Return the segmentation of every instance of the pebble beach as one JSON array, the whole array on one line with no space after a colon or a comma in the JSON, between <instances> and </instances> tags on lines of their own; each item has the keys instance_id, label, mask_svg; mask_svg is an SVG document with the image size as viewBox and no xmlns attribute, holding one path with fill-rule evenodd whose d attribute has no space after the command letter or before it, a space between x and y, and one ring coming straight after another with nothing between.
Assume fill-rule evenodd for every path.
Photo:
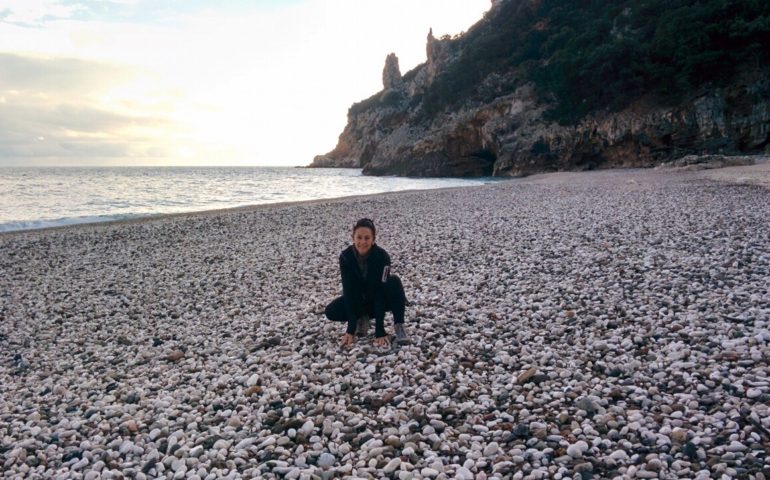
<instances>
[{"instance_id":1,"label":"pebble beach","mask_svg":"<svg viewBox=\"0 0 770 480\"><path fill-rule=\"evenodd\" d=\"M770 193L767 165L710 171L620 170L540 175L477 187L405 192L6 234L0 237L0 478L164 479L271 478L302 479L360 478L431 479L770 478ZM409 300L406 325L412 343L377 349L372 337L360 338L351 349L337 346L345 326L324 320L323 309L341 291L337 257L349 243L350 229L359 216L375 219L378 243L389 252ZM386 315L386 330L393 332L392 316Z\"/></svg>"}]
</instances>

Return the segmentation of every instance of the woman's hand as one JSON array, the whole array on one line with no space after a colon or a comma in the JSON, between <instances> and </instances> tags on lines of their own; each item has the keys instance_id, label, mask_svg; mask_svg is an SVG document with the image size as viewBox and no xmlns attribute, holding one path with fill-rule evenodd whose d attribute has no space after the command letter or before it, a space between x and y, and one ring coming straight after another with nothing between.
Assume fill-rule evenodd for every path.
<instances>
[{"instance_id":1,"label":"woman's hand","mask_svg":"<svg viewBox=\"0 0 770 480\"><path fill-rule=\"evenodd\" d=\"M343 347L351 345L355 342L355 336L347 333L346 333L341 337L340 345Z\"/></svg>"},{"instance_id":2,"label":"woman's hand","mask_svg":"<svg viewBox=\"0 0 770 480\"><path fill-rule=\"evenodd\" d=\"M388 336L387 335L385 336L376 338L374 342L375 346L382 347L389 347L390 345L390 340Z\"/></svg>"}]
</instances>

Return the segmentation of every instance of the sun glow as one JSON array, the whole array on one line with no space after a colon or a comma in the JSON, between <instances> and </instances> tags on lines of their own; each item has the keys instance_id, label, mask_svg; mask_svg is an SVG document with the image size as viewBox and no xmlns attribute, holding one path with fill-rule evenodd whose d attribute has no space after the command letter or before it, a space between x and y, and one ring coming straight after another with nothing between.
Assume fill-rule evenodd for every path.
<instances>
[{"instance_id":1,"label":"sun glow","mask_svg":"<svg viewBox=\"0 0 770 480\"><path fill-rule=\"evenodd\" d=\"M235 11L220 7L202 8L158 14L163 21L122 20L118 18L80 19L91 3L85 1L80 9L61 11L62 18L53 21L41 19L34 25L34 9L9 7L37 28L0 21L0 60L16 67L17 74L10 79L0 78L0 101L9 116L20 119L10 128L31 129L27 138L46 137L53 146L65 130L67 137L82 140L62 153L60 162L77 162L78 156L110 157L115 164L125 158L172 164L227 164L308 165L314 156L332 149L345 124L348 106L381 90L381 72L388 52L397 53L403 73L425 60L425 40L430 27L436 35L457 33L473 24L489 6L489 0L394 0L386 4L372 0L302 0ZM0 163L17 154L34 151L21 143L9 152L0 152ZM36 74L31 87L24 71ZM26 104L13 93L25 91ZM98 137L101 141L90 144L83 139ZM36 0L37 7L56 0ZM56 157L48 149L45 158ZM32 105L28 95L37 95Z\"/></svg>"}]
</instances>

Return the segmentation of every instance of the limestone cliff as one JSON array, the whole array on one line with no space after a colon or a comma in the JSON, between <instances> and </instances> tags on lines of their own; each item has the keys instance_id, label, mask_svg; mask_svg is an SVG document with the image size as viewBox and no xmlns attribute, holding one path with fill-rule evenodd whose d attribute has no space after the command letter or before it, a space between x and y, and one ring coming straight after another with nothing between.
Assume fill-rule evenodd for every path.
<instances>
[{"instance_id":1,"label":"limestone cliff","mask_svg":"<svg viewBox=\"0 0 770 480\"><path fill-rule=\"evenodd\" d=\"M470 87L454 80L464 72L471 52L484 31L499 31L503 24L529 22L529 29L537 33L540 22L555 22L534 11L543 1L502 0L496 2L483 20L462 37L435 39L431 30L427 39L427 62L401 76L395 53L387 57L383 74L383 90L350 108L347 123L334 150L325 155L317 156L311 166L361 167L367 175L443 176L517 176L550 171L620 167L644 167L657 165L690 154L749 154L770 152L770 84L767 68L734 68L735 75L720 82L703 82L683 94L664 96L640 89L613 108L591 108L572 121L560 121L553 114L558 98L544 90L536 75L528 75L527 70L509 62L502 66L479 63L481 72ZM464 87L471 94L453 95Z\"/></svg>"}]
</instances>

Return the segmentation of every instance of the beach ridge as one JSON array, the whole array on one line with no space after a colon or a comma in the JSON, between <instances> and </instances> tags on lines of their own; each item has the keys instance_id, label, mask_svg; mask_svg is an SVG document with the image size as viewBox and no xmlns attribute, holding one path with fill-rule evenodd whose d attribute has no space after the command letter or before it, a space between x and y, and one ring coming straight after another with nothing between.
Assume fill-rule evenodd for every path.
<instances>
[{"instance_id":1,"label":"beach ridge","mask_svg":"<svg viewBox=\"0 0 770 480\"><path fill-rule=\"evenodd\" d=\"M691 172L668 169L618 170L540 175L482 186L388 193L52 229L0 234L0 401L1 463L5 476L51 478L572 478L577 475L599 478L759 478L770 475L767 443L770 439L770 220L766 214L770 190L752 182L766 180L766 166ZM323 309L340 291L338 255L349 243L351 226L361 216L375 219L378 241L390 254L409 301L406 326L413 343L389 350L376 350L371 337L361 338L349 350L337 346L344 329L324 318ZM390 315L385 330L394 332Z\"/></svg>"}]
</instances>

